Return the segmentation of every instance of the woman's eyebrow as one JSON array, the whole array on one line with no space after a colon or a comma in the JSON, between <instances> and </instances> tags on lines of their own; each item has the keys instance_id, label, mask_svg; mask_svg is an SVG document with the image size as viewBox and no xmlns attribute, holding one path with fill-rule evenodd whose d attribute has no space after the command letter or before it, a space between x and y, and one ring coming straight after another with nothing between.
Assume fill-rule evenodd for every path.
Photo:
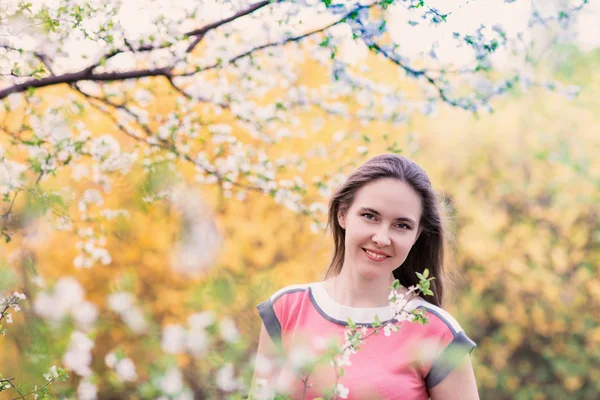
<instances>
[{"instance_id":1,"label":"woman's eyebrow","mask_svg":"<svg viewBox=\"0 0 600 400\"><path fill-rule=\"evenodd\" d=\"M360 211L365 211L373 214L379 216L381 215L378 211L372 208L368 207L362 207L361 206ZM411 223L413 224L417 223L412 219L407 217L398 217L394 219L396 220L394 221L406 221Z\"/></svg>"}]
</instances>

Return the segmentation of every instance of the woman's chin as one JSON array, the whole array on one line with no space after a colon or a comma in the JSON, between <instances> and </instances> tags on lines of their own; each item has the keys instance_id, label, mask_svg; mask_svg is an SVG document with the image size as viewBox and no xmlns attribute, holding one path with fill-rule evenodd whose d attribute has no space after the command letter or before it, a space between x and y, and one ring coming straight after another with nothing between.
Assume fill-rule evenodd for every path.
<instances>
[{"instance_id":1,"label":"woman's chin","mask_svg":"<svg viewBox=\"0 0 600 400\"><path fill-rule=\"evenodd\" d=\"M380 278L389 276L391 272L386 269L382 268L377 268L377 266L370 265L366 265L358 270L360 277L365 280L372 280Z\"/></svg>"}]
</instances>

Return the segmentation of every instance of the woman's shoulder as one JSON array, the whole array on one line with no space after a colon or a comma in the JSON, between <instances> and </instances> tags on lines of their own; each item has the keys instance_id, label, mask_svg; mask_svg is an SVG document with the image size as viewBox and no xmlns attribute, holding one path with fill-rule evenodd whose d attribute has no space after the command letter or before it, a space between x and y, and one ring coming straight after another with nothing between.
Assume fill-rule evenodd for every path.
<instances>
[{"instance_id":1,"label":"woman's shoulder","mask_svg":"<svg viewBox=\"0 0 600 400\"><path fill-rule=\"evenodd\" d=\"M435 305L419 297L411 301L412 309L420 308L425 310L428 320L429 325L435 328L444 330L447 329L455 337L465 330L462 327L455 317L449 312L441 307Z\"/></svg>"},{"instance_id":2,"label":"woman's shoulder","mask_svg":"<svg viewBox=\"0 0 600 400\"><path fill-rule=\"evenodd\" d=\"M309 289L316 283L311 283L293 284L281 288L277 290L269 296L269 300L272 304L276 302L283 297L289 297L289 295L298 294L308 293Z\"/></svg>"}]
</instances>

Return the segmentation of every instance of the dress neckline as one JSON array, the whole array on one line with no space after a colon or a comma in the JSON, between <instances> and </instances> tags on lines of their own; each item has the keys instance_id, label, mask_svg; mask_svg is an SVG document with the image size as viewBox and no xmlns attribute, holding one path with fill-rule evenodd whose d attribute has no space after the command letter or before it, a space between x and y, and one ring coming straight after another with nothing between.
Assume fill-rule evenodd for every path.
<instances>
[{"instance_id":1,"label":"dress neckline","mask_svg":"<svg viewBox=\"0 0 600 400\"><path fill-rule=\"evenodd\" d=\"M376 315L381 322L390 321L394 315L393 309L389 306L366 308L353 307L340 304L333 299L326 289L325 282L318 282L310 285L311 295L311 299L316 307L322 315L331 321L339 324L346 325L349 318L354 322L360 324L370 324L376 321Z\"/></svg>"}]
</instances>

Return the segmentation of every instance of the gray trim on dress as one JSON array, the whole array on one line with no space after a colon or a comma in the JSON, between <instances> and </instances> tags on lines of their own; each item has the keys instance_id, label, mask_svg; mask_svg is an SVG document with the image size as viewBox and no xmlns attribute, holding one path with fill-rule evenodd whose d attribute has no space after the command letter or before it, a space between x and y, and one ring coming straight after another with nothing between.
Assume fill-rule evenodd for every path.
<instances>
[{"instance_id":1,"label":"gray trim on dress","mask_svg":"<svg viewBox=\"0 0 600 400\"><path fill-rule=\"evenodd\" d=\"M267 331L273 342L277 344L281 342L282 335L281 334L281 326L279 321L275 313L271 299L269 299L257 305L256 307L261 318Z\"/></svg>"},{"instance_id":2,"label":"gray trim on dress","mask_svg":"<svg viewBox=\"0 0 600 400\"><path fill-rule=\"evenodd\" d=\"M426 377L424 378L426 386L429 389L435 386L439 383L461 362L465 355L470 354L477 344L469 338L463 331L456 333L453 339L433 363Z\"/></svg>"},{"instance_id":3,"label":"gray trim on dress","mask_svg":"<svg viewBox=\"0 0 600 400\"><path fill-rule=\"evenodd\" d=\"M283 295L307 290L307 288L295 288L289 290L278 292L275 295L256 306L259 314L270 337L276 345L281 345L282 335L281 325L274 310L273 304Z\"/></svg>"}]
</instances>

